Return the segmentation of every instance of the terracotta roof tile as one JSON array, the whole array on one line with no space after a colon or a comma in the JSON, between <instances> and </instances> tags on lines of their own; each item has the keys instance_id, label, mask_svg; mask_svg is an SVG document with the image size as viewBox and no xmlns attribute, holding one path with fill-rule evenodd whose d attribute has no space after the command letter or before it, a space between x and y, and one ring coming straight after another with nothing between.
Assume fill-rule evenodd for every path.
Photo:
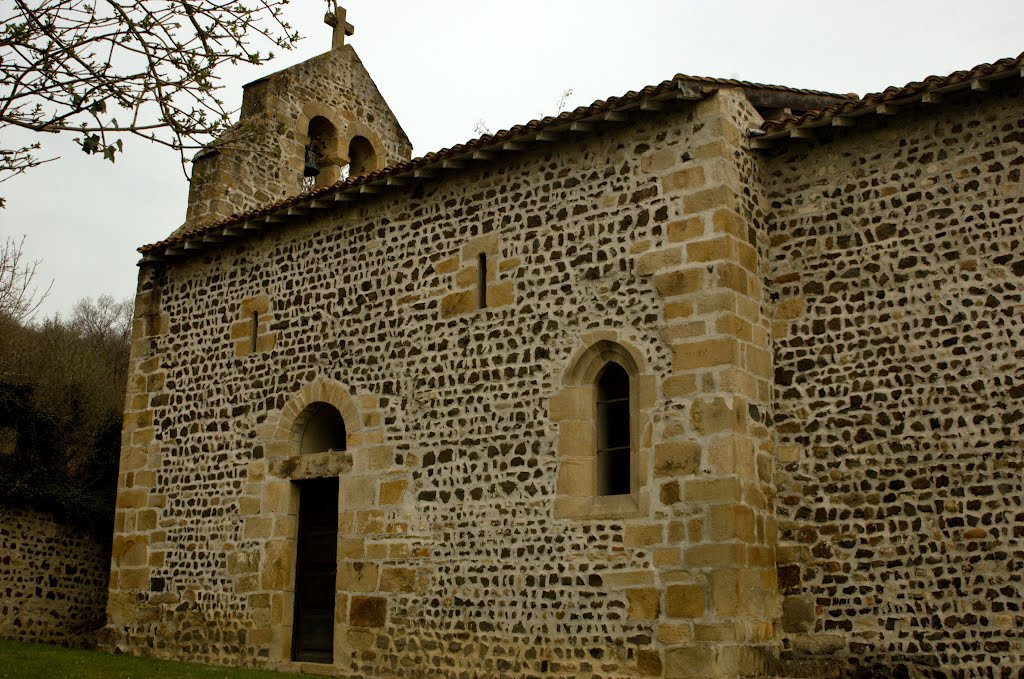
<instances>
[{"instance_id":1,"label":"terracotta roof tile","mask_svg":"<svg viewBox=\"0 0 1024 679\"><path fill-rule=\"evenodd\" d=\"M901 87L891 86L878 93L867 94L863 97L840 102L821 109L807 112L799 116L789 116L779 119L766 121L761 128L767 133L774 133L816 123L842 115L847 115L874 108L879 105L913 96L944 89L981 78L988 78L1024 68L1024 53L1015 58L1005 58L990 64L981 64L969 70L957 71L944 77L931 75L920 81L911 82Z\"/></svg>"},{"instance_id":2,"label":"terracotta roof tile","mask_svg":"<svg viewBox=\"0 0 1024 679\"><path fill-rule=\"evenodd\" d=\"M730 79L704 77L679 74L660 83L574 109L489 134L406 161L397 163L368 174L350 178L335 184L274 202L240 214L233 215L210 225L198 226L153 244L140 247L139 252L145 254L176 246L218 230L263 217L310 200L402 174L549 128L581 120L602 113L629 106L634 103L687 87L706 93L722 88L739 88L835 98L836 103L804 114L765 122L762 127L764 132L772 134L872 107L917 93L942 89L963 81L1000 74L1022 66L1023 54L1015 59L1003 59L992 64L983 64L966 71L958 71L946 77L931 76L920 82L914 82L901 87L891 87L881 92L860 98L852 94L843 95L819 91Z\"/></svg>"}]
</instances>

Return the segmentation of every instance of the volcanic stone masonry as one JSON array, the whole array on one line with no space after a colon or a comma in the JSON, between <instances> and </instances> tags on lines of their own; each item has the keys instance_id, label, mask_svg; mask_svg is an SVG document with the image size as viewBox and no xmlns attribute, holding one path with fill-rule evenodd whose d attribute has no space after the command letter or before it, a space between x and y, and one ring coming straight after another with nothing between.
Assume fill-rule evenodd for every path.
<instances>
[{"instance_id":1,"label":"volcanic stone masonry","mask_svg":"<svg viewBox=\"0 0 1024 679\"><path fill-rule=\"evenodd\" d=\"M816 132L816 138L754 149L748 131L764 124L767 97L804 96L741 83L712 86L673 103L574 128L574 135L476 153L436 171L398 170L203 229L200 212L168 242L142 249L104 646L137 654L356 677L1021 677L1024 666L1021 613L1024 356L1021 78L1015 77ZM316 566L301 550L300 499L310 497L310 479L338 479L335 590L327 608L299 616L297 569ZM600 376L610 362L628 373L629 493L602 496ZM260 169L299 180L302 157L298 152ZM374 116L385 131L368 136L380 157L401 153L385 143L390 116ZM319 662L296 654L297 646L326 633ZM273 77L297 93L309 63ZM297 117L286 137L310 122Z\"/></svg>"},{"instance_id":2,"label":"volcanic stone masonry","mask_svg":"<svg viewBox=\"0 0 1024 679\"><path fill-rule=\"evenodd\" d=\"M108 584L109 550L87 535L58 523L48 514L26 509L16 509L0 506L0 638L88 647L95 645L97 631L103 626Z\"/></svg>"}]
</instances>

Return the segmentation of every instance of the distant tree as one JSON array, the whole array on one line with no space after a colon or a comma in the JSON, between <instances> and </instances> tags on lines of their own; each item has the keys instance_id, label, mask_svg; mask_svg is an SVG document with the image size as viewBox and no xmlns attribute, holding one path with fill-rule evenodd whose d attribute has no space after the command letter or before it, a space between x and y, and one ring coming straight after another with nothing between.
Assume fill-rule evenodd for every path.
<instances>
[{"instance_id":1,"label":"distant tree","mask_svg":"<svg viewBox=\"0 0 1024 679\"><path fill-rule=\"evenodd\" d=\"M38 261L27 261L24 256L24 237L19 241L8 237L0 246L0 317L5 317L17 323L23 323L31 320L48 294L50 288L40 291L36 279Z\"/></svg>"},{"instance_id":2,"label":"distant tree","mask_svg":"<svg viewBox=\"0 0 1024 679\"><path fill-rule=\"evenodd\" d=\"M113 517L132 320L131 300L117 301L107 295L95 300L80 299L68 320L56 317L26 326L0 315L0 502L16 506L30 506L55 513L65 521L88 529L100 537L109 536Z\"/></svg>"},{"instance_id":3,"label":"distant tree","mask_svg":"<svg viewBox=\"0 0 1024 679\"><path fill-rule=\"evenodd\" d=\"M197 148L228 125L230 113L216 96L218 68L241 61L258 64L274 57L271 48L291 49L300 36L282 19L282 10L291 0L0 0L0 134L9 126L37 133L74 133L82 151L113 161L123 148L122 135L133 134L180 151L184 168L187 150ZM0 148L0 182L50 160L39 157L41 146L38 140L13 148Z\"/></svg>"}]
</instances>

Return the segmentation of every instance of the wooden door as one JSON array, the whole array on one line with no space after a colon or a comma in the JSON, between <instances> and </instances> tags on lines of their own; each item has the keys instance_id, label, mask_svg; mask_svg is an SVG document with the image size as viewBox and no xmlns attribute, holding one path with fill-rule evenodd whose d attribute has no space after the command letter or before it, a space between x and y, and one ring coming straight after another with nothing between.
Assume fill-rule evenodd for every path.
<instances>
[{"instance_id":1,"label":"wooden door","mask_svg":"<svg viewBox=\"0 0 1024 679\"><path fill-rule=\"evenodd\" d=\"M300 499L297 551L292 655L294 661L332 663L333 658L334 617L336 588L338 513L338 478L299 481Z\"/></svg>"}]
</instances>

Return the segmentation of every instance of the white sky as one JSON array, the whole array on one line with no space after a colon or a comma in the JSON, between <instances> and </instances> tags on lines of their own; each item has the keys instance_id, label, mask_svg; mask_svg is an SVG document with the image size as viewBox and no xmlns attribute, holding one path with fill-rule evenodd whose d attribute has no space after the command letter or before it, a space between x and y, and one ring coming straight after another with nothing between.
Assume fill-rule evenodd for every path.
<instances>
[{"instance_id":1,"label":"white sky","mask_svg":"<svg viewBox=\"0 0 1024 679\"><path fill-rule=\"evenodd\" d=\"M567 109L660 82L679 72L862 94L1020 54L1024 49L1024 0L791 0L774 2L737 0L520 0L511 3L473 0L342 0L357 31L350 40L414 143L414 156L476 138L475 125L480 119L493 131L553 113L564 91L573 89ZM175 153L139 140L126 139L125 154L114 164L82 154L69 140L47 136L44 149L63 158L0 185L9 206L0 212L0 237L27 235L26 255L40 261L40 281L54 283L42 314L67 313L77 298L108 293L120 298L135 294L137 246L162 239L183 221L188 188ZM325 9L322 0L292 0L287 18L305 37L298 48L261 67L242 67L221 74L226 88L220 95L236 107L240 102L242 84L328 50L331 30L321 22Z\"/></svg>"}]
</instances>

